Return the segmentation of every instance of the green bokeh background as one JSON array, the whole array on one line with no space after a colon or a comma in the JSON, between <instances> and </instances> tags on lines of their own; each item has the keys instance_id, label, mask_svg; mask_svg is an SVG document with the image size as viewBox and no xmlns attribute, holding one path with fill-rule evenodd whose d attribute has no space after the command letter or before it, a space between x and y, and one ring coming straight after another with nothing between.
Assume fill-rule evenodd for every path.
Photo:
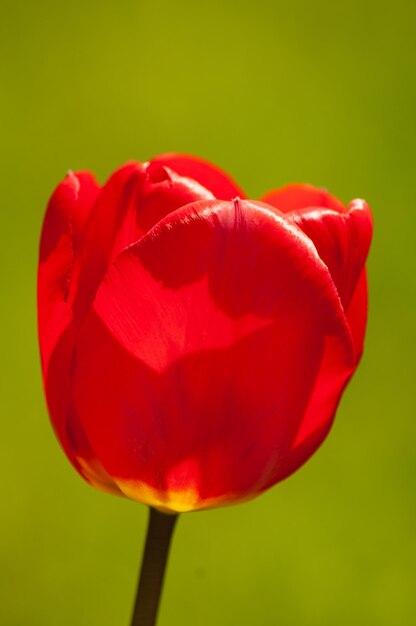
<instances>
[{"instance_id":1,"label":"green bokeh background","mask_svg":"<svg viewBox=\"0 0 416 626\"><path fill-rule=\"evenodd\" d=\"M60 450L49 425L42 392L36 340L35 285L38 239L44 208L51 191L68 169L91 168L102 182L118 164L133 158L143 160L162 151L185 151L209 158L228 170L252 196L294 180L325 186L344 200L362 196L372 204L375 220L375 238L369 265L371 305L365 357L342 402L332 434L317 455L293 477L247 505L182 516L177 529L160 616L160 626L250 625L311 626L406 626L416 623L415 390L415 225L415 5L407 0L334 2L213 0L205 5L185 0L142 2L66 2L3 0L0 30L1 95L0 100L1 147L1 444L2 483L0 528L1 560L0 623L5 626L127 626L146 523L146 507L94 491L79 479Z\"/></svg>"}]
</instances>

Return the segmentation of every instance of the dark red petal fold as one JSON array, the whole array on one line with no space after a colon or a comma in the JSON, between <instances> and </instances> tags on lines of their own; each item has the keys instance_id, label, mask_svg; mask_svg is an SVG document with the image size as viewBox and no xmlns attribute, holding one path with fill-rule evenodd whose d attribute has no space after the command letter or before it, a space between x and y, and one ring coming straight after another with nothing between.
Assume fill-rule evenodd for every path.
<instances>
[{"instance_id":1,"label":"dark red petal fold","mask_svg":"<svg viewBox=\"0 0 416 626\"><path fill-rule=\"evenodd\" d=\"M283 213L287 213L301 209L312 207L316 207L327 208L342 213L347 210L343 203L325 189L318 188L307 184L291 184L284 187L272 191L263 196L261 200L266 203L276 208Z\"/></svg>"},{"instance_id":2,"label":"dark red petal fold","mask_svg":"<svg viewBox=\"0 0 416 626\"><path fill-rule=\"evenodd\" d=\"M261 491L267 483L278 481L286 466L321 369L328 340L333 336L332 364L338 386L343 386L355 364L350 334L332 279L307 238L296 228L255 202L211 202L194 203L167 217L142 240L120 254L107 273L97 293L93 309L78 340L73 369L73 389L76 411L101 463L123 492L131 497L170 510L187 510L245 498ZM320 415L319 420L330 420L333 413Z\"/></svg>"},{"instance_id":3,"label":"dark red petal fold","mask_svg":"<svg viewBox=\"0 0 416 626\"><path fill-rule=\"evenodd\" d=\"M154 163L158 163L167 166L182 176L188 177L196 181L213 193L215 198L223 200L231 200L237 197L244 198L246 197L244 193L228 174L216 166L203 159L188 155L173 153L166 153L158 156L151 160Z\"/></svg>"}]
</instances>

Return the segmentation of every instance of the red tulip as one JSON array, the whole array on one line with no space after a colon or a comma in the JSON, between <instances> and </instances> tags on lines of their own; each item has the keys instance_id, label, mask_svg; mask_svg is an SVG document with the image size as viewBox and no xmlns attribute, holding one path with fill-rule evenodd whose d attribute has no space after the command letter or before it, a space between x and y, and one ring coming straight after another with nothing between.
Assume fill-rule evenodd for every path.
<instances>
[{"instance_id":1,"label":"red tulip","mask_svg":"<svg viewBox=\"0 0 416 626\"><path fill-rule=\"evenodd\" d=\"M249 201L226 174L197 158L166 154L145 164L131 163L116 171L102 189L89 172L70 173L57 188L49 202L42 233L38 282L39 328L44 384L51 418L57 435L70 461L82 476L95 487L129 497L165 511L178 512L234 503L256 496L295 471L316 451L330 430L341 394L358 364L363 348L367 311L366 260L372 233L372 218L365 201L355 200L347 208L327 192L305 185L293 185L270 193L260 201Z\"/></svg>"}]
</instances>

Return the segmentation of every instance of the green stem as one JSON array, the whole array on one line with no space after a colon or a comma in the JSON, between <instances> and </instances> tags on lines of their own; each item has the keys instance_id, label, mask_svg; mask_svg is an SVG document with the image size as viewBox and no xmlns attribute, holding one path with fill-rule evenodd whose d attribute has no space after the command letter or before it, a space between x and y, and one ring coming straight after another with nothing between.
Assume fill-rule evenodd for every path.
<instances>
[{"instance_id":1,"label":"green stem","mask_svg":"<svg viewBox=\"0 0 416 626\"><path fill-rule=\"evenodd\" d=\"M148 528L136 598L132 619L131 626L155 626L169 551L172 535L177 518L175 514L164 514L150 507Z\"/></svg>"}]
</instances>

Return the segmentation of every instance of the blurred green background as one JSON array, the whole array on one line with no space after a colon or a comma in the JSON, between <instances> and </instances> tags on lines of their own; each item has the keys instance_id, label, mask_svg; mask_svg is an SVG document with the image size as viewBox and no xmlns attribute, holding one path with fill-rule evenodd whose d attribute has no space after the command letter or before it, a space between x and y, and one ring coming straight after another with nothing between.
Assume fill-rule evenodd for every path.
<instances>
[{"instance_id":1,"label":"blurred green background","mask_svg":"<svg viewBox=\"0 0 416 626\"><path fill-rule=\"evenodd\" d=\"M237 507L183 516L177 528L160 618L160 626L256 625L307 626L406 626L416 623L415 388L416 221L415 164L415 5L406 0L392 2L274 1L213 0L205 5L189 1L81 2L3 0L0 29L1 87L0 111L2 164L1 173L1 455L3 482L0 524L1 562L0 623L5 626L127 626L146 525L146 507L94 491L81 481L62 454L48 422L41 385L36 337L35 286L38 238L45 205L52 190L68 169L91 168L102 182L116 166L129 159L145 160L161 151L185 151L209 158L228 170L252 197L291 181L306 181L327 187L345 201L362 196L373 205L376 237L369 262L371 305L366 355L342 402L332 434L321 450L301 471L254 502Z\"/></svg>"}]
</instances>

